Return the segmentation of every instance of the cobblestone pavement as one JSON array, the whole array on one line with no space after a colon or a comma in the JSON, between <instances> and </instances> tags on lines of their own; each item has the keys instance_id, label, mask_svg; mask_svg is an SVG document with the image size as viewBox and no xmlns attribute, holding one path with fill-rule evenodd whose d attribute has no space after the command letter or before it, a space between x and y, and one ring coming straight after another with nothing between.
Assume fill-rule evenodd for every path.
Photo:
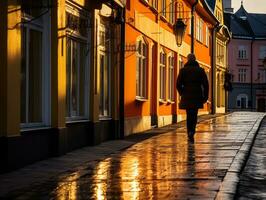
<instances>
[{"instance_id":1,"label":"cobblestone pavement","mask_svg":"<svg viewBox=\"0 0 266 200\"><path fill-rule=\"evenodd\" d=\"M36 181L24 187L18 188L14 187L27 179L32 178L32 172L30 167L8 174L0 175L0 197L12 199L123 199L127 200L144 199L231 199L235 193L237 182L237 178L244 161L247 156L255 134L264 115L261 113L239 112L209 120L203 121L198 124L194 144L189 143L186 136L186 131L183 126L169 129L170 131L139 142L122 151L116 151L111 155L102 160L96 159L89 159L89 161L72 168L59 174L55 174L47 180L40 180L40 175L36 176ZM38 165L38 167L48 169L42 173L50 177L55 164L57 168L66 166L51 160L54 162L44 162L44 166ZM75 154L69 155L67 164L72 159L73 166L79 156L86 160L85 151L79 155ZM62 156L61 161L63 162L66 158ZM108 147L112 150L112 145ZM23 176L23 172L28 175ZM90 151L91 155L95 152Z\"/></svg>"},{"instance_id":2,"label":"cobblestone pavement","mask_svg":"<svg viewBox=\"0 0 266 200\"><path fill-rule=\"evenodd\" d=\"M242 173L241 172L240 180L236 197L235 199L266 199L266 119L264 119L261 127L256 138L249 157L246 165Z\"/></svg>"}]
</instances>

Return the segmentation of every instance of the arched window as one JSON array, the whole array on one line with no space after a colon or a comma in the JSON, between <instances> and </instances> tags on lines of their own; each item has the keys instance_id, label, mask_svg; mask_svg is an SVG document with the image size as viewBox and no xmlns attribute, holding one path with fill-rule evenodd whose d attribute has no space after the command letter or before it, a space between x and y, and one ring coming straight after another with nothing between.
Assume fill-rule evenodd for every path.
<instances>
[{"instance_id":1,"label":"arched window","mask_svg":"<svg viewBox=\"0 0 266 200\"><path fill-rule=\"evenodd\" d=\"M239 94L237 97L237 103L236 101L237 105L237 108L239 108L243 109L248 108L248 96L245 94Z\"/></svg>"},{"instance_id":2,"label":"arched window","mask_svg":"<svg viewBox=\"0 0 266 200\"><path fill-rule=\"evenodd\" d=\"M136 94L137 98L147 98L147 76L148 62L147 58L148 52L148 43L142 38L144 37L140 37L137 41L137 50L136 55L137 59L136 74Z\"/></svg>"}]
</instances>

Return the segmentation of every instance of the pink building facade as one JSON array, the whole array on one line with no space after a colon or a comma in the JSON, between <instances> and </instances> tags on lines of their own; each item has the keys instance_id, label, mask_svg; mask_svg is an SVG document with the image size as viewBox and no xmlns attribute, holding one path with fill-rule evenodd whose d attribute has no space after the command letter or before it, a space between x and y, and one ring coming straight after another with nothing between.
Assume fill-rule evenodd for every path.
<instances>
[{"instance_id":1,"label":"pink building facade","mask_svg":"<svg viewBox=\"0 0 266 200\"><path fill-rule=\"evenodd\" d=\"M228 110L249 110L265 112L266 106L266 68L263 67L263 60L266 56L266 14L256 14L247 12L242 5L238 11L234 14L230 13L226 13L227 24L232 34L232 39L229 43L228 48L228 67L231 78L233 89L228 95Z\"/></svg>"}]
</instances>

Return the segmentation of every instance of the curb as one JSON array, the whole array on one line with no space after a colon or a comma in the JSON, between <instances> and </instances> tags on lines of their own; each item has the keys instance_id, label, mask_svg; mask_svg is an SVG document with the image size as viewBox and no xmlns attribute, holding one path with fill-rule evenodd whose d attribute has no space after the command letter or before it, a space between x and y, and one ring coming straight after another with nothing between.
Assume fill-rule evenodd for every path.
<instances>
[{"instance_id":1,"label":"curb","mask_svg":"<svg viewBox=\"0 0 266 200\"><path fill-rule=\"evenodd\" d=\"M239 181L240 175L242 171L244 168L249 156L253 145L263 120L266 116L266 114L258 119L246 137L242 145L238 151L230 167L225 176L217 194L215 199L218 200L229 200L234 199Z\"/></svg>"}]
</instances>

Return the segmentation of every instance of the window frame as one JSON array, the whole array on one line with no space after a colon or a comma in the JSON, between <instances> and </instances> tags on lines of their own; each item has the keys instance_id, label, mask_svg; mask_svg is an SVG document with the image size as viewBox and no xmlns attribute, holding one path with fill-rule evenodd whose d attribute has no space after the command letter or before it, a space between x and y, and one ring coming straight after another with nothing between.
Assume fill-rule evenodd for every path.
<instances>
[{"instance_id":1,"label":"window frame","mask_svg":"<svg viewBox=\"0 0 266 200\"><path fill-rule=\"evenodd\" d=\"M90 61L90 56L87 54L84 59L85 60L84 65L84 85L84 100L83 98L84 104L84 114L82 115L72 115L71 103L71 96L69 101L70 105L70 116L65 115L66 123L76 122L82 120L89 120L89 96L88 98L89 92L89 87L90 87L89 83L90 71L89 73ZM71 41L71 40L74 41L79 44L79 50L78 56L80 56L81 45L85 44L85 48L89 48L90 44L88 40L90 32L88 30L87 35L87 37L83 35L76 30L70 29L72 28L67 27L66 32L66 39L67 43ZM86 21L89 22L89 15L85 10L77 8L72 6L67 3L65 12L71 15L81 18ZM81 59L79 57L78 62L78 70L80 70L80 63ZM67 59L66 62L66 76L68 76L67 65ZM66 83L66 99L68 98L67 93L68 88ZM65 104L66 108L67 109L68 109L67 100ZM77 93L79 96L79 91L80 89L79 88ZM70 96L71 94L71 88L70 90ZM72 46L71 48L71 53L72 51ZM80 79L79 81L78 79L78 85L79 83ZM77 99L79 99L80 98L78 96ZM79 78L80 74L78 74ZM78 105L77 103L77 107L79 107Z\"/></svg>"},{"instance_id":2,"label":"window frame","mask_svg":"<svg viewBox=\"0 0 266 200\"><path fill-rule=\"evenodd\" d=\"M171 52L168 56L168 102L172 103L175 102L175 63L174 54L172 53Z\"/></svg>"},{"instance_id":3,"label":"window frame","mask_svg":"<svg viewBox=\"0 0 266 200\"><path fill-rule=\"evenodd\" d=\"M242 45L238 46L238 59L243 60L248 59L247 49L246 46Z\"/></svg>"},{"instance_id":4,"label":"window frame","mask_svg":"<svg viewBox=\"0 0 266 200\"><path fill-rule=\"evenodd\" d=\"M162 48L161 47L159 58L159 64L160 84L159 101L163 103L167 101L166 91L167 83L167 55L164 49ZM163 75L162 73L163 71ZM163 80L162 78L163 76Z\"/></svg>"},{"instance_id":5,"label":"window frame","mask_svg":"<svg viewBox=\"0 0 266 200\"><path fill-rule=\"evenodd\" d=\"M51 34L50 36L51 22L50 11L47 11L43 16L36 20L32 20L34 17L22 11L22 19L25 23L22 24L21 32L22 36L25 33L27 34L21 38L21 43L24 42L24 38L25 36L25 50L26 84L26 90L25 99L26 97L25 104L26 102L25 109L25 114L26 122L22 122L20 117L20 126L21 130L33 129L37 129L47 127L51 124L50 117L51 97L50 93L51 81L50 73L51 75L51 58L50 54L51 44ZM41 110L41 122L29 122L28 116L29 114L29 65L29 56L30 34L30 30L41 32L42 36L41 41L41 70L41 75L42 79L41 84L41 93L42 97ZM24 47L22 46L22 52ZM23 30L24 28L26 32Z\"/></svg>"},{"instance_id":6,"label":"window frame","mask_svg":"<svg viewBox=\"0 0 266 200\"><path fill-rule=\"evenodd\" d=\"M238 71L238 82L241 83L246 83L247 81L247 69L245 68L239 68Z\"/></svg>"},{"instance_id":7,"label":"window frame","mask_svg":"<svg viewBox=\"0 0 266 200\"><path fill-rule=\"evenodd\" d=\"M141 36L142 37L137 38L136 43L137 48L136 55L136 100L141 100L139 101L147 100L148 98L148 59L149 45L147 41ZM139 63L141 63L140 67L139 64ZM141 45L141 47L138 46ZM144 46L145 48L145 49L143 48ZM145 63L145 65L142 64ZM141 71L142 73L142 74L140 73ZM141 48L140 50L138 49Z\"/></svg>"}]
</instances>

